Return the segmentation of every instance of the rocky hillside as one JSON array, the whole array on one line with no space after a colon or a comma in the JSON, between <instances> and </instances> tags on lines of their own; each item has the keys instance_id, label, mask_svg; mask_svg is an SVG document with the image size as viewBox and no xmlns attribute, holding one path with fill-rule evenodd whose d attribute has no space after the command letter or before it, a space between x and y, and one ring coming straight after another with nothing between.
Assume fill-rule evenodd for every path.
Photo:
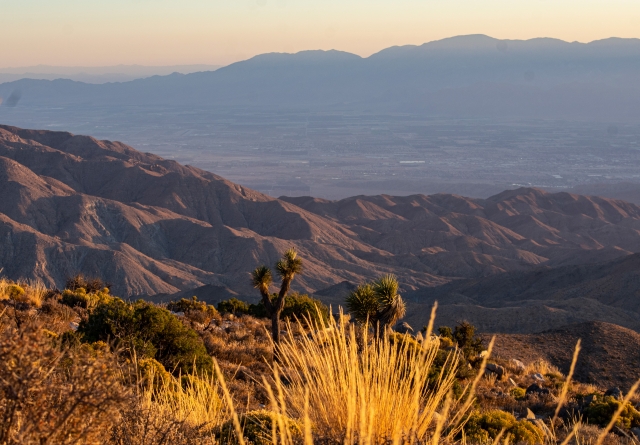
<instances>
[{"instance_id":1,"label":"rocky hillside","mask_svg":"<svg viewBox=\"0 0 640 445\"><path fill-rule=\"evenodd\" d=\"M428 313L427 308L437 300L440 305L438 323L451 325L465 319L473 323L484 332L534 333L574 323L596 320L614 323L640 332L640 254L633 254L618 259L599 263L553 267L540 266L529 271L506 272L487 277L454 281L442 286L421 289L405 294L405 298L419 304L411 316L415 324L424 323Z\"/></svg>"},{"instance_id":2,"label":"rocky hillside","mask_svg":"<svg viewBox=\"0 0 640 445\"><path fill-rule=\"evenodd\" d=\"M591 383L603 388L617 386L626 392L640 376L640 334L613 324L598 322L589 322L567 326L563 328L530 335L511 334L513 335L500 334L496 336L495 356L508 359L516 358L527 363L540 359L545 360L559 367L564 374L568 372L576 342L580 339L582 349L576 367L576 380L585 383ZM486 341L491 336L485 336Z\"/></svg>"},{"instance_id":3,"label":"rocky hillside","mask_svg":"<svg viewBox=\"0 0 640 445\"><path fill-rule=\"evenodd\" d=\"M255 295L248 282L248 273L258 264L274 262L285 248L295 245L305 262L306 270L295 282L295 290L314 292L329 288L327 298L342 301L337 292L350 286L331 287L344 282L357 283L384 273L396 273L405 293L462 279L476 279L506 272L525 273L541 267L567 266L620 258L640 250L640 207L621 201L562 193L551 194L535 189L510 190L485 200L446 195L395 197L390 196L356 197L334 202L311 198L271 198L204 171L132 149L125 145L62 132L32 131L0 125L0 266L9 278L41 279L47 286L61 286L67 276L77 273L100 276L114 285L114 292L124 296L170 294L201 287L208 298Z\"/></svg>"}]
</instances>

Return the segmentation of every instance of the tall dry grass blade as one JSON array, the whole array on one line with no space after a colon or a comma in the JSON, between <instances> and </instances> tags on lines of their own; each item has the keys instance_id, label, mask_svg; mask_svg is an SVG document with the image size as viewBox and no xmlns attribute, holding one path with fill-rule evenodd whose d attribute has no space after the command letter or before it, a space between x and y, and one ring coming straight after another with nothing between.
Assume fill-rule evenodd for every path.
<instances>
[{"instance_id":1,"label":"tall dry grass blade","mask_svg":"<svg viewBox=\"0 0 640 445\"><path fill-rule=\"evenodd\" d=\"M244 437L242 428L240 424L239 419L234 407L233 401L229 392L223 375L216 360L213 359L215 374L217 377L221 387L225 401L231 413L231 416L236 433L238 441L240 445L245 445Z\"/></svg>"},{"instance_id":2,"label":"tall dry grass blade","mask_svg":"<svg viewBox=\"0 0 640 445\"><path fill-rule=\"evenodd\" d=\"M436 313L438 305L438 301L435 301L432 307L431 313L425 336L425 341L429 340L433 331L433 327L435 322Z\"/></svg>"},{"instance_id":3,"label":"tall dry grass blade","mask_svg":"<svg viewBox=\"0 0 640 445\"><path fill-rule=\"evenodd\" d=\"M305 409L303 422L304 430L303 435L304 433L304 445L313 445L313 440L311 426L311 421L309 417L309 394L308 389L305 394Z\"/></svg>"},{"instance_id":4,"label":"tall dry grass blade","mask_svg":"<svg viewBox=\"0 0 640 445\"><path fill-rule=\"evenodd\" d=\"M570 369L562 389L554 415L551 424L555 429L555 423L561 410L565 403L568 392L575 369L577 361L581 348L581 341L582 340L578 339L574 352Z\"/></svg>"},{"instance_id":5,"label":"tall dry grass blade","mask_svg":"<svg viewBox=\"0 0 640 445\"><path fill-rule=\"evenodd\" d=\"M617 421L620 416L626 405L633 396L637 390L640 383L639 379L631 388L614 414L611 420L600 435L599 435L595 445L601 445L605 439L607 435L611 430Z\"/></svg>"},{"instance_id":6,"label":"tall dry grass blade","mask_svg":"<svg viewBox=\"0 0 640 445\"><path fill-rule=\"evenodd\" d=\"M438 417L436 423L436 427L431 441L432 445L438 445L444 425L448 418L449 414L449 410L451 406L452 402L452 397L450 393L446 398L444 406L441 413Z\"/></svg>"}]
</instances>

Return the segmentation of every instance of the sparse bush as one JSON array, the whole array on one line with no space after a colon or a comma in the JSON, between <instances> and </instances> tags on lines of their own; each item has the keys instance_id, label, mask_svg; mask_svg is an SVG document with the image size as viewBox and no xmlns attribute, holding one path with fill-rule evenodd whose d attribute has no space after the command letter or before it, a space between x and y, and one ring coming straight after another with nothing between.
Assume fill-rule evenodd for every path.
<instances>
[{"instance_id":1,"label":"sparse bush","mask_svg":"<svg viewBox=\"0 0 640 445\"><path fill-rule=\"evenodd\" d=\"M584 409L584 414L588 422L603 427L607 425L611 420L613 415L622 405L623 401L610 396L597 398ZM627 401L621 414L616 422L616 426L627 429L640 426L640 413Z\"/></svg>"},{"instance_id":2,"label":"sparse bush","mask_svg":"<svg viewBox=\"0 0 640 445\"><path fill-rule=\"evenodd\" d=\"M67 279L65 286L65 290L75 291L81 288L85 289L86 293L96 293L106 288L106 289L110 290L111 286L110 284L105 282L99 278L93 278L87 279L83 274L78 274L74 276Z\"/></svg>"},{"instance_id":3,"label":"sparse bush","mask_svg":"<svg viewBox=\"0 0 640 445\"><path fill-rule=\"evenodd\" d=\"M107 341L114 340L120 345L133 349L142 357L156 358L167 369L173 372L191 372L195 368L202 370L211 370L212 362L201 339L196 332L186 326L176 317L167 310L141 300L133 304L128 304L118 298L112 298L111 301L98 305L85 321L81 322L77 332L84 336L84 341L93 342L100 340Z\"/></svg>"},{"instance_id":4,"label":"sparse bush","mask_svg":"<svg viewBox=\"0 0 640 445\"><path fill-rule=\"evenodd\" d=\"M76 443L89 444L103 443L105 432L117 423L119 409L127 402L128 396L118 377L117 361L110 355L97 357L81 349L69 348L61 349L37 326L29 326L17 330L0 327L0 420L0 444L39 444L43 443L68 444Z\"/></svg>"}]
</instances>

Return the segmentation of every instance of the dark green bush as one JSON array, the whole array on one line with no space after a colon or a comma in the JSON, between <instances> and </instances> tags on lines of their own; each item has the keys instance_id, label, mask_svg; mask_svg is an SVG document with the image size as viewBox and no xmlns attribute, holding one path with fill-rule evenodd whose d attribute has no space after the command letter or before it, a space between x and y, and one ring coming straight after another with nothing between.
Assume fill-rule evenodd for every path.
<instances>
[{"instance_id":1,"label":"dark green bush","mask_svg":"<svg viewBox=\"0 0 640 445\"><path fill-rule=\"evenodd\" d=\"M187 327L176 317L167 310L141 300L133 304L127 303L118 298L112 298L110 302L99 304L86 320L80 323L78 331L86 342L105 341L114 341L118 345L134 349L139 357L155 358L167 369L174 372L191 373L196 369L200 371L211 370L212 362L201 339L195 331Z\"/></svg>"},{"instance_id":2,"label":"dark green bush","mask_svg":"<svg viewBox=\"0 0 640 445\"><path fill-rule=\"evenodd\" d=\"M303 321L308 318L317 323L322 319L326 323L329 318L329 312L328 307L319 300L310 297L306 294L300 294L295 292L285 297L284 309L281 314L280 318L284 320L293 320L297 319ZM248 304L238 299L232 298L233 299L223 301L218 304L218 310L222 313L243 314L247 314L257 318L268 318L267 311L262 302L255 304ZM276 294L273 294L272 299L276 298Z\"/></svg>"},{"instance_id":3,"label":"dark green bush","mask_svg":"<svg viewBox=\"0 0 640 445\"><path fill-rule=\"evenodd\" d=\"M230 298L232 299L222 301L218 303L217 310L222 314L226 313L230 313L236 315L249 314L249 304L236 298Z\"/></svg>"},{"instance_id":4,"label":"dark green bush","mask_svg":"<svg viewBox=\"0 0 640 445\"><path fill-rule=\"evenodd\" d=\"M456 326L454 330L447 326L442 326L437 329L441 338L441 343L442 347L449 347L449 339L461 349L464 355L465 359L469 360L475 357L484 349L483 346L482 339L475 335L476 328L469 322L464 321Z\"/></svg>"},{"instance_id":5,"label":"dark green bush","mask_svg":"<svg viewBox=\"0 0 640 445\"><path fill-rule=\"evenodd\" d=\"M619 408L623 402L611 396L597 398L584 409L584 415L589 423L598 425L604 427L610 422L613 415ZM616 422L616 426L627 429L640 426L640 413L627 401L620 416Z\"/></svg>"},{"instance_id":6,"label":"dark green bush","mask_svg":"<svg viewBox=\"0 0 640 445\"><path fill-rule=\"evenodd\" d=\"M285 298L285 306L281 315L281 319L287 319L304 321L305 319L309 319L313 322L318 323L322 320L324 323L328 322L329 316L329 312L328 307L319 300L313 298L305 294L293 293Z\"/></svg>"},{"instance_id":7,"label":"dark green bush","mask_svg":"<svg viewBox=\"0 0 640 445\"><path fill-rule=\"evenodd\" d=\"M440 337L451 339L453 340L453 333L450 327L446 326L442 326L438 328L438 332ZM426 333L427 330L426 325L423 329Z\"/></svg>"}]
</instances>

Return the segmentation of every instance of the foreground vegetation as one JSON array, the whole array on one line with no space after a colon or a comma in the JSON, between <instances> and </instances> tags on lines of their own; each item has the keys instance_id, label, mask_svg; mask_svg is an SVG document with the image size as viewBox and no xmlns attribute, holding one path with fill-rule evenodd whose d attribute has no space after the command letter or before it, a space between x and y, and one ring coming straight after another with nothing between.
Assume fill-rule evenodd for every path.
<instances>
[{"instance_id":1,"label":"foreground vegetation","mask_svg":"<svg viewBox=\"0 0 640 445\"><path fill-rule=\"evenodd\" d=\"M369 306L351 321L348 314L331 315L321 303L303 295L285 293L277 324L282 322L278 347L272 341L273 312L236 300L225 301L216 308L195 299L175 301L165 306L144 302L127 302L112 295L103 282L75 277L62 292L0 279L0 444L210 444L217 443L258 444L335 443L358 444L406 443L492 443L565 444L634 443L633 432L640 424L633 388L625 394L604 395L604 389L576 383L546 362L523 364L513 361L496 361L490 358L491 345L482 345L470 324L434 330L431 324L415 335L374 328L370 319L397 321L404 308L387 278L358 294ZM358 306L354 296L349 305L355 310ZM396 308L389 319L389 307Z\"/></svg>"}]
</instances>

